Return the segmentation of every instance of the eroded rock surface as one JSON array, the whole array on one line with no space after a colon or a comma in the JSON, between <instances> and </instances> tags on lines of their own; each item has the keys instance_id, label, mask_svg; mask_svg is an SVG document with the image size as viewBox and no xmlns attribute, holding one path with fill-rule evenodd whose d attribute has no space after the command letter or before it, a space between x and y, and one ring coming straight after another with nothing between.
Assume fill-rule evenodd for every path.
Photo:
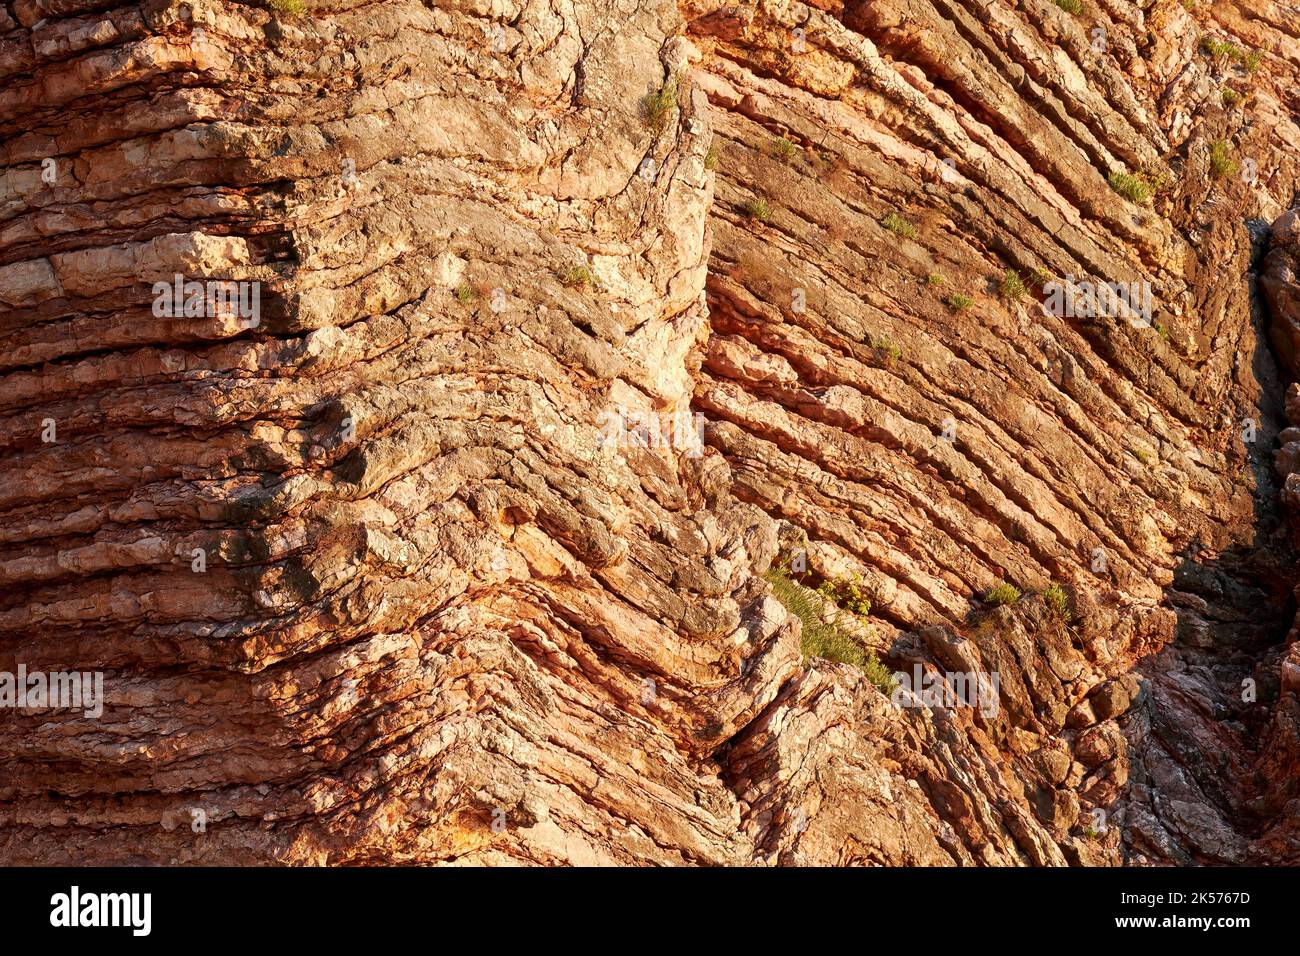
<instances>
[{"instance_id":1,"label":"eroded rock surface","mask_svg":"<svg viewBox=\"0 0 1300 956\"><path fill-rule=\"evenodd\" d=\"M1074 17L1049 2L673 3L312 2L300 17L238 3L16 0L0 6L0 438L0 669L104 671L104 712L0 711L0 863L1062 864L1296 862L1297 716L1287 419L1295 229L1297 19L1279 4L1101 3ZM863 640L892 670L997 674L996 708L910 706L849 665L802 657L800 621L776 599L764 574L798 550L812 581L859 580L872 601ZM1053 314L1045 283L1065 277L1152 285L1151 321ZM260 316L158 314L156 285L175 278L258 283ZM686 422L704 416L703 443L640 441L622 423ZM1150 205L1119 197L1107 175L1139 171L1159 187ZM1002 608L980 598L1008 581L1027 594ZM1201 34L1234 44L1238 54L1202 50Z\"/></svg>"}]
</instances>

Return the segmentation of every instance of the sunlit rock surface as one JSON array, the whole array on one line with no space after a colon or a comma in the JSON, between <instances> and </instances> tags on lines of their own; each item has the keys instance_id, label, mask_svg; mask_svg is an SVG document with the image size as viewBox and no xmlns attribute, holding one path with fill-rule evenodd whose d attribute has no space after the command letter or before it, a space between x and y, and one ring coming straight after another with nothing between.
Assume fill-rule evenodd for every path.
<instances>
[{"instance_id":1,"label":"sunlit rock surface","mask_svg":"<svg viewBox=\"0 0 1300 956\"><path fill-rule=\"evenodd\" d=\"M0 863L1088 865L1297 862L1300 661L1289 642L1297 576L1287 511L1300 503L1300 392L1292 390L1300 314L1295 215L1300 18L1278 3L1093 3L1074 16L1050 2L674 3L309 2L300 16L238 3L16 0L0 7L0 536L0 670L103 672L104 711L0 709ZM850 665L803 655L807 627L772 592L773 564L839 596L850 581L870 613L837 612L853 643L899 673L996 675L996 706L929 706ZM159 306L176 278L256 289L256 309ZM1114 315L1061 289L1110 283L1136 294ZM984 598L1004 583L1024 595L1003 605Z\"/></svg>"}]
</instances>

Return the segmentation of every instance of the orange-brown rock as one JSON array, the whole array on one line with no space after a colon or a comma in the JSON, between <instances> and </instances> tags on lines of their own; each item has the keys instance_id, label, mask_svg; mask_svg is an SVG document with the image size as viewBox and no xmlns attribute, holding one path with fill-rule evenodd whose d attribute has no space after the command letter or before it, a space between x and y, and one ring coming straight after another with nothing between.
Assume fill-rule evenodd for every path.
<instances>
[{"instance_id":1,"label":"orange-brown rock","mask_svg":"<svg viewBox=\"0 0 1300 956\"><path fill-rule=\"evenodd\" d=\"M1279 4L1108 1L1074 17L1047 0L574 4L330 0L268 7L216 0L16 0L0 7L0 439L0 670L103 672L104 711L0 710L0 863L946 865L1296 862L1297 664L1289 644L1297 576L1288 525L1294 321L1297 21ZM769 570L798 554L809 584L852 582L871 608L851 639L895 672L996 675L994 706L927 705L850 664L805 656L808 624L778 599ZM1066 279L1150 289L1151 315L1059 315L1052 286ZM256 317L217 307L177 316L158 299L176 276L258 290ZM1001 583L1025 593L1002 606L982 599Z\"/></svg>"}]
</instances>

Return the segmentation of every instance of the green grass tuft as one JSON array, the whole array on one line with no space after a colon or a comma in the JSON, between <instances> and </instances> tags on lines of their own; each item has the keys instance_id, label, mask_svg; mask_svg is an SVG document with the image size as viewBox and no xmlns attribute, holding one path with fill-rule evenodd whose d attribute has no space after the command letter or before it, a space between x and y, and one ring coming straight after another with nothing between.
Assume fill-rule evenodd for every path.
<instances>
[{"instance_id":1,"label":"green grass tuft","mask_svg":"<svg viewBox=\"0 0 1300 956\"><path fill-rule=\"evenodd\" d=\"M902 356L902 351L899 346L886 336L875 337L870 335L867 340L869 347L885 355L891 362L900 360Z\"/></svg>"},{"instance_id":2,"label":"green grass tuft","mask_svg":"<svg viewBox=\"0 0 1300 956\"><path fill-rule=\"evenodd\" d=\"M858 667L883 694L890 695L896 686L890 670L869 650L865 648L852 636L835 625L834 621L827 621L828 605L834 606L835 602L793 580L783 568L774 566L764 575L771 587L773 596L801 622L801 650L805 658L820 658Z\"/></svg>"},{"instance_id":3,"label":"green grass tuft","mask_svg":"<svg viewBox=\"0 0 1300 956\"><path fill-rule=\"evenodd\" d=\"M464 304L469 304L475 301L479 298L479 293L475 288L466 282L458 287L455 294L458 301Z\"/></svg>"},{"instance_id":4,"label":"green grass tuft","mask_svg":"<svg viewBox=\"0 0 1300 956\"><path fill-rule=\"evenodd\" d=\"M791 141L783 137L773 140L772 149L773 155L782 161L788 163L798 154L798 148Z\"/></svg>"},{"instance_id":5,"label":"green grass tuft","mask_svg":"<svg viewBox=\"0 0 1300 956\"><path fill-rule=\"evenodd\" d=\"M678 80L674 77L668 80L659 90L645 95L642 100L642 113L647 123L656 134L663 132L667 125L670 115L677 105L678 89Z\"/></svg>"},{"instance_id":6,"label":"green grass tuft","mask_svg":"<svg viewBox=\"0 0 1300 956\"><path fill-rule=\"evenodd\" d=\"M567 287L583 287L595 285L595 276L589 267L584 265L575 265L564 271L556 274L560 282Z\"/></svg>"},{"instance_id":7,"label":"green grass tuft","mask_svg":"<svg viewBox=\"0 0 1300 956\"><path fill-rule=\"evenodd\" d=\"M1063 588L1056 584L1052 584L1043 592L1043 596L1049 608L1063 620L1067 622L1071 620L1072 615L1070 610L1068 597Z\"/></svg>"},{"instance_id":8,"label":"green grass tuft","mask_svg":"<svg viewBox=\"0 0 1300 956\"><path fill-rule=\"evenodd\" d=\"M742 208L746 216L764 223L770 222L772 215L772 210L769 204L764 200L760 198L754 198L747 201Z\"/></svg>"},{"instance_id":9,"label":"green grass tuft","mask_svg":"<svg viewBox=\"0 0 1300 956\"><path fill-rule=\"evenodd\" d=\"M1017 602L1022 596L1020 590L1010 583L1003 583L987 591L984 598L985 602L998 605L1011 605Z\"/></svg>"},{"instance_id":10,"label":"green grass tuft","mask_svg":"<svg viewBox=\"0 0 1300 956\"><path fill-rule=\"evenodd\" d=\"M1065 12L1075 15L1081 14L1083 6L1081 0L1055 0L1056 5Z\"/></svg>"},{"instance_id":11,"label":"green grass tuft","mask_svg":"<svg viewBox=\"0 0 1300 956\"><path fill-rule=\"evenodd\" d=\"M279 14L288 18L293 18L303 15L307 9L307 5L306 0L267 0L267 4L270 9Z\"/></svg>"},{"instance_id":12,"label":"green grass tuft","mask_svg":"<svg viewBox=\"0 0 1300 956\"><path fill-rule=\"evenodd\" d=\"M838 582L826 581L817 589L817 593L827 600L861 617L869 615L872 602L861 584L860 577L850 580L843 580Z\"/></svg>"},{"instance_id":13,"label":"green grass tuft","mask_svg":"<svg viewBox=\"0 0 1300 956\"><path fill-rule=\"evenodd\" d=\"M1000 288L1002 296L1010 302L1017 302L1023 299L1028 291L1025 282L1015 270L1007 270L1002 281Z\"/></svg>"},{"instance_id":14,"label":"green grass tuft","mask_svg":"<svg viewBox=\"0 0 1300 956\"><path fill-rule=\"evenodd\" d=\"M905 238L912 239L917 235L917 230L913 225L896 212L890 214L882 221L882 225L888 230Z\"/></svg>"},{"instance_id":15,"label":"green grass tuft","mask_svg":"<svg viewBox=\"0 0 1300 956\"><path fill-rule=\"evenodd\" d=\"M952 312L957 313L964 311L970 307L973 303L973 298L962 294L952 294L947 300L947 304Z\"/></svg>"},{"instance_id":16,"label":"green grass tuft","mask_svg":"<svg viewBox=\"0 0 1300 956\"><path fill-rule=\"evenodd\" d=\"M946 281L942 275L934 274L929 274L926 278L926 285L933 287L943 285Z\"/></svg>"},{"instance_id":17,"label":"green grass tuft","mask_svg":"<svg viewBox=\"0 0 1300 956\"><path fill-rule=\"evenodd\" d=\"M1213 37L1206 36L1201 39L1200 46L1201 50L1212 57L1222 57L1233 60L1241 60L1244 55L1240 48L1228 41L1219 40Z\"/></svg>"},{"instance_id":18,"label":"green grass tuft","mask_svg":"<svg viewBox=\"0 0 1300 956\"><path fill-rule=\"evenodd\" d=\"M1221 140L1212 144L1210 154L1210 171L1212 176L1217 179L1233 175L1239 170L1239 163L1230 154L1228 145L1225 141Z\"/></svg>"},{"instance_id":19,"label":"green grass tuft","mask_svg":"<svg viewBox=\"0 0 1300 956\"><path fill-rule=\"evenodd\" d=\"M1203 36L1200 42L1200 49L1209 56L1234 62L1250 73L1256 72L1262 60L1262 50L1243 50L1234 43L1207 36Z\"/></svg>"},{"instance_id":20,"label":"green grass tuft","mask_svg":"<svg viewBox=\"0 0 1300 956\"><path fill-rule=\"evenodd\" d=\"M1153 191L1152 186L1142 178L1126 173L1117 171L1110 174L1107 181L1110 186L1116 193L1137 204L1149 204Z\"/></svg>"},{"instance_id":21,"label":"green grass tuft","mask_svg":"<svg viewBox=\"0 0 1300 956\"><path fill-rule=\"evenodd\" d=\"M870 682L887 697L891 696L898 685L892 672L873 652L867 651L864 656L864 661L859 666Z\"/></svg>"},{"instance_id":22,"label":"green grass tuft","mask_svg":"<svg viewBox=\"0 0 1300 956\"><path fill-rule=\"evenodd\" d=\"M714 170L718 167L720 156L717 146L711 144L704 159L704 165L707 170Z\"/></svg>"},{"instance_id":23,"label":"green grass tuft","mask_svg":"<svg viewBox=\"0 0 1300 956\"><path fill-rule=\"evenodd\" d=\"M1230 87L1224 87L1221 93L1221 101L1225 107L1232 107L1242 99L1242 94Z\"/></svg>"}]
</instances>

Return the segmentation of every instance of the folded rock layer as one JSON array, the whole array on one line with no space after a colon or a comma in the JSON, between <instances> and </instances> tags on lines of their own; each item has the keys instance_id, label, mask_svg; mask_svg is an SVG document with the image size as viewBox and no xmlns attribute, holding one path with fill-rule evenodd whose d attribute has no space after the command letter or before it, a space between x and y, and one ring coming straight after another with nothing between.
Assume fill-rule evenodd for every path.
<instances>
[{"instance_id":1,"label":"folded rock layer","mask_svg":"<svg viewBox=\"0 0 1300 956\"><path fill-rule=\"evenodd\" d=\"M1075 16L1048 2L677 3L284 2L12 0L0 6L0 441L0 672L103 672L103 712L11 706L0 712L0 863L943 865L1296 862L1297 664L1289 654L1296 579L1287 511L1300 417L1288 428L1295 271L1297 18L1280 4L1097 3ZM844 627L892 671L996 675L994 707L923 706L866 669L804 655L814 625L792 605L791 558L824 595L863 594ZM1062 314L1052 290L1066 280L1146 290L1148 315ZM982 599L1001 583L1026 595L1001 607ZM230 301L184 283L242 283Z\"/></svg>"}]
</instances>

